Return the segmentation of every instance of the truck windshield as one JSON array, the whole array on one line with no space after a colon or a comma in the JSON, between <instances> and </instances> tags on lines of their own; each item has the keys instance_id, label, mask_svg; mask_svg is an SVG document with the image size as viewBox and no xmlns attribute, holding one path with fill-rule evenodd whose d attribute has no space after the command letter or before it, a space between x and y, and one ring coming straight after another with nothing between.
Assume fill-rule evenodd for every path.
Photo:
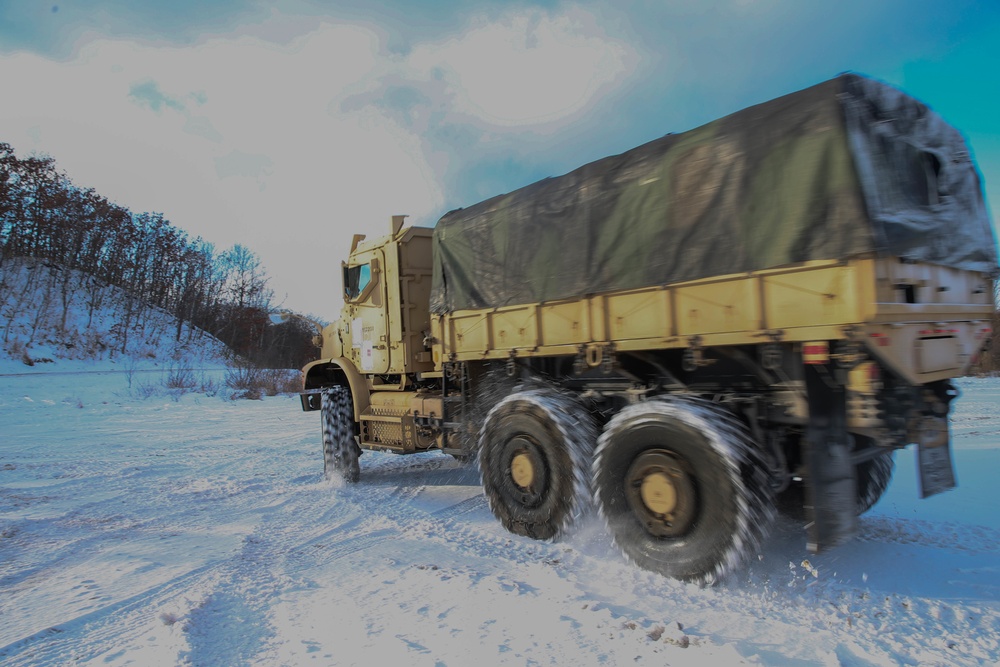
<instances>
[{"instance_id":1,"label":"truck windshield","mask_svg":"<svg viewBox=\"0 0 1000 667\"><path fill-rule=\"evenodd\" d=\"M371 271L369 263L359 266L349 267L345 267L344 274L345 295L348 301L357 299L371 281Z\"/></svg>"}]
</instances>

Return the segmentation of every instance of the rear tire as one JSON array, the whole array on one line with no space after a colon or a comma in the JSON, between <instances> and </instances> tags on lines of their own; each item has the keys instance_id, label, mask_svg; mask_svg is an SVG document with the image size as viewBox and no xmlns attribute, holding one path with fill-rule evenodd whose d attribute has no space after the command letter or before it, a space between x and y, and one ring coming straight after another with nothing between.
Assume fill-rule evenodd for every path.
<instances>
[{"instance_id":1,"label":"rear tire","mask_svg":"<svg viewBox=\"0 0 1000 667\"><path fill-rule=\"evenodd\" d=\"M857 515L859 516L870 510L881 498L889 486L894 470L894 456L892 452L888 452L857 465ZM808 519L805 504L806 498L804 482L793 480L785 490L778 495L776 505L781 514L795 521L804 522Z\"/></svg>"},{"instance_id":2,"label":"rear tire","mask_svg":"<svg viewBox=\"0 0 1000 667\"><path fill-rule=\"evenodd\" d=\"M495 406L487 415L480 433L478 461L485 494L492 512L508 531L535 539L554 539L565 533L589 501L588 468L596 434L592 421L582 405L572 398L548 389L533 389L512 394Z\"/></svg>"},{"instance_id":3,"label":"rear tire","mask_svg":"<svg viewBox=\"0 0 1000 667\"><path fill-rule=\"evenodd\" d=\"M893 453L889 452L865 462L857 466L857 485L858 499L857 512L859 516L872 508L880 499L889 486L894 470L894 458Z\"/></svg>"},{"instance_id":4,"label":"rear tire","mask_svg":"<svg viewBox=\"0 0 1000 667\"><path fill-rule=\"evenodd\" d=\"M715 583L757 553L774 515L773 496L766 465L744 426L730 413L716 405L700 399L653 400L626 407L609 422L600 438L593 466L595 498L615 542L627 558L640 567L678 579L703 585Z\"/></svg>"},{"instance_id":5,"label":"rear tire","mask_svg":"<svg viewBox=\"0 0 1000 667\"><path fill-rule=\"evenodd\" d=\"M321 396L321 406L324 464L324 473L327 480L338 476L350 483L357 483L360 478L360 467L359 462L360 450L354 434L353 408L348 390L340 385L323 389Z\"/></svg>"}]
</instances>

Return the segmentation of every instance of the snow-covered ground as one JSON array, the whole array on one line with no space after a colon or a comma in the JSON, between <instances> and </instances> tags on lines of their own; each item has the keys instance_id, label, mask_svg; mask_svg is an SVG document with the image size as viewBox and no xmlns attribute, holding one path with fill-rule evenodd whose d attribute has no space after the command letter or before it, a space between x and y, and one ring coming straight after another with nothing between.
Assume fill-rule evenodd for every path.
<instances>
[{"instance_id":1,"label":"snow-covered ground","mask_svg":"<svg viewBox=\"0 0 1000 667\"><path fill-rule=\"evenodd\" d=\"M0 377L0 659L3 665L495 665L737 665L985 665L1000 661L1000 379L964 379L953 422L959 489L928 500L918 501L912 451L898 455L896 478L883 500L862 521L858 540L817 557L806 553L803 529L780 518L758 561L717 587L701 589L632 568L615 552L597 518L589 518L563 543L541 543L507 534L491 516L474 470L438 453L405 457L367 453L362 458L362 482L354 487L322 480L318 414L300 412L295 396L236 402L194 393L136 392L142 373L52 372Z\"/></svg>"}]
</instances>

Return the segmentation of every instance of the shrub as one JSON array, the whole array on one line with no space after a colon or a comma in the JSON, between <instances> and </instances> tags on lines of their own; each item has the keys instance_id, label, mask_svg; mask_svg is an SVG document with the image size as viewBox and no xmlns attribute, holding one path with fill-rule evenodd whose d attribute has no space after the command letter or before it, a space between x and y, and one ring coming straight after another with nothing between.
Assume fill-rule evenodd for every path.
<instances>
[{"instance_id":1,"label":"shrub","mask_svg":"<svg viewBox=\"0 0 1000 667\"><path fill-rule=\"evenodd\" d=\"M166 378L164 382L165 387L169 389L178 389L184 391L194 390L197 386L195 375L192 369L178 366L171 366L168 370Z\"/></svg>"},{"instance_id":2,"label":"shrub","mask_svg":"<svg viewBox=\"0 0 1000 667\"><path fill-rule=\"evenodd\" d=\"M237 364L227 369L225 376L225 386L232 390L230 398L244 398L258 401L263 395L272 396L297 392L301 387L301 375L299 371L287 369L265 369L246 364Z\"/></svg>"},{"instance_id":3,"label":"shrub","mask_svg":"<svg viewBox=\"0 0 1000 667\"><path fill-rule=\"evenodd\" d=\"M228 388L236 390L246 390L260 386L261 380L262 369L257 368L246 364L237 364L226 369L224 383Z\"/></svg>"}]
</instances>

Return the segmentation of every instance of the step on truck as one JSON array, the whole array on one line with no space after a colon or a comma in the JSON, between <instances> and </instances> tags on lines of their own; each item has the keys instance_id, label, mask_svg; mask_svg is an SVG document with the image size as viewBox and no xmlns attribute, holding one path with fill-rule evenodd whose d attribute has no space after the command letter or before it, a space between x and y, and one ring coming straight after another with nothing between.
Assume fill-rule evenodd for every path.
<instances>
[{"instance_id":1,"label":"step on truck","mask_svg":"<svg viewBox=\"0 0 1000 667\"><path fill-rule=\"evenodd\" d=\"M778 510L802 521L810 551L827 549L847 540L890 483L894 450L915 444L923 497L955 487L949 435L949 409L957 393L950 380L966 373L990 335L998 252L977 169L962 135L922 103L886 84L847 73L827 82L744 110L687 132L671 135L443 216L433 229L405 226L403 216L393 217L388 235L372 240L356 234L343 269L344 304L340 320L322 330L322 357L304 367L303 410L321 412L325 472L356 483L362 474L358 456L365 450L406 454L431 450L477 460L488 506L507 530L532 539L557 539L590 504L595 504L620 551L638 566L689 582L713 583L757 553Z\"/></svg>"}]
</instances>

